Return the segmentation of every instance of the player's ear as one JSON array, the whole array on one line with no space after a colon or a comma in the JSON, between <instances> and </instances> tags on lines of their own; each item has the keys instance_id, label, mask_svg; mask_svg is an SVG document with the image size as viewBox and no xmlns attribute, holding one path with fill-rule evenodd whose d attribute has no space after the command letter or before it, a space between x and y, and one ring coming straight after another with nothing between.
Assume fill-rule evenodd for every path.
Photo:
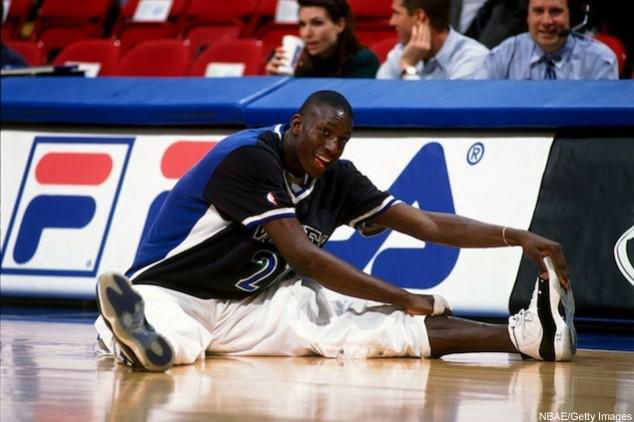
<instances>
[{"instance_id":1,"label":"player's ear","mask_svg":"<svg viewBox=\"0 0 634 422\"><path fill-rule=\"evenodd\" d=\"M291 131L295 136L299 135L303 121L303 117L301 114L297 113L291 117L290 123L290 127Z\"/></svg>"}]
</instances>

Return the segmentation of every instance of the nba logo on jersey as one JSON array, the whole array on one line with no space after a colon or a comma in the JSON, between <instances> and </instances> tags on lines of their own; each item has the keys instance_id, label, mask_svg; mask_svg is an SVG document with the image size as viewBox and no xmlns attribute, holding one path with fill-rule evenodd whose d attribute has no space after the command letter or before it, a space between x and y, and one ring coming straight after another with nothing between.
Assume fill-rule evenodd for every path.
<instances>
[{"instance_id":1,"label":"nba logo on jersey","mask_svg":"<svg viewBox=\"0 0 634 422\"><path fill-rule=\"evenodd\" d=\"M96 275L129 158L133 138L61 137L37 136L33 143L3 243L1 259L1 273L11 274L69 276L92 276Z\"/></svg>"}]
</instances>

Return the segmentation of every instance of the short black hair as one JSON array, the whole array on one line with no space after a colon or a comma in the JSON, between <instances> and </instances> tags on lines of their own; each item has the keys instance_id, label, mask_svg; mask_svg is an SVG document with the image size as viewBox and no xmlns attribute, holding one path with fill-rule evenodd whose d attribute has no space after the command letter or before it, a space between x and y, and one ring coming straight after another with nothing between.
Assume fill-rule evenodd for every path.
<instances>
[{"instance_id":1,"label":"short black hair","mask_svg":"<svg viewBox=\"0 0 634 422\"><path fill-rule=\"evenodd\" d=\"M353 120L353 113L351 105L345 97L338 92L330 90L321 90L313 93L306 99L300 108L299 113L304 115L310 107L328 106L338 110L342 110L346 114Z\"/></svg>"},{"instance_id":2,"label":"short black hair","mask_svg":"<svg viewBox=\"0 0 634 422\"><path fill-rule=\"evenodd\" d=\"M450 12L450 0L401 0L402 5L410 16L418 9L422 9L429 18L430 20L430 25L437 30L443 30L449 28Z\"/></svg>"}]
</instances>

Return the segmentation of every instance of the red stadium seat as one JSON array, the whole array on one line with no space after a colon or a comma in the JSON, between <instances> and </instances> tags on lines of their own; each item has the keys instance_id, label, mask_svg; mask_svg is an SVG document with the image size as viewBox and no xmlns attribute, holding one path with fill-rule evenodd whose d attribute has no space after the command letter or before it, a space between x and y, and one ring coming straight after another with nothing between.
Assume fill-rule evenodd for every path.
<instances>
[{"instance_id":1,"label":"red stadium seat","mask_svg":"<svg viewBox=\"0 0 634 422\"><path fill-rule=\"evenodd\" d=\"M21 34L21 30L27 18L30 11L33 6L34 0L12 0L4 22L2 22L2 29L1 34L2 40L6 40L19 39Z\"/></svg>"},{"instance_id":2,"label":"red stadium seat","mask_svg":"<svg viewBox=\"0 0 634 422\"><path fill-rule=\"evenodd\" d=\"M186 12L186 25L189 29L194 26L216 24L222 25L223 24L242 25L251 17L255 14L257 5L259 0L242 0L236 1L214 0L190 0L189 6Z\"/></svg>"},{"instance_id":3,"label":"red stadium seat","mask_svg":"<svg viewBox=\"0 0 634 422\"><path fill-rule=\"evenodd\" d=\"M392 0L374 0L370 1L366 0L348 0L352 12L358 24L370 23L377 24L387 25L391 16L392 10Z\"/></svg>"},{"instance_id":4,"label":"red stadium seat","mask_svg":"<svg viewBox=\"0 0 634 422\"><path fill-rule=\"evenodd\" d=\"M259 0L258 4L256 8L256 14L261 17L266 18L273 19L275 15L277 7L278 0Z\"/></svg>"},{"instance_id":5,"label":"red stadium seat","mask_svg":"<svg viewBox=\"0 0 634 422\"><path fill-rule=\"evenodd\" d=\"M264 63L264 58L263 45L261 41L252 39L238 39L223 41L216 43L211 46L195 60L190 69L189 74L193 76L202 76L206 74L207 67L211 63L236 64L244 64L244 69L241 75L255 75L262 74Z\"/></svg>"},{"instance_id":6,"label":"red stadium seat","mask_svg":"<svg viewBox=\"0 0 634 422\"><path fill-rule=\"evenodd\" d=\"M86 0L73 3L70 8L67 0L44 0L36 18L34 33L34 38L41 42L47 56L51 56L73 41L89 38L95 38L103 36L105 19L111 7L114 7L115 0Z\"/></svg>"},{"instance_id":7,"label":"red stadium seat","mask_svg":"<svg viewBox=\"0 0 634 422\"><path fill-rule=\"evenodd\" d=\"M113 32L115 37L120 41L122 50L124 53L143 41L178 38L183 29L184 15L190 0L174 0L165 22L155 22L135 21L134 17L141 0L128 0L121 11L121 14Z\"/></svg>"},{"instance_id":8,"label":"red stadium seat","mask_svg":"<svg viewBox=\"0 0 634 422\"><path fill-rule=\"evenodd\" d=\"M281 45L283 36L288 34L299 36L299 26L296 24L283 24L269 23L260 29L256 37L261 40L263 44L263 48L266 55L270 55L275 48Z\"/></svg>"},{"instance_id":9,"label":"red stadium seat","mask_svg":"<svg viewBox=\"0 0 634 422\"><path fill-rule=\"evenodd\" d=\"M186 76L190 62L190 52L188 46L181 41L177 40L150 40L138 44L123 56L118 66L117 75L122 76Z\"/></svg>"},{"instance_id":10,"label":"red stadium seat","mask_svg":"<svg viewBox=\"0 0 634 422\"><path fill-rule=\"evenodd\" d=\"M193 28L186 36L186 39L189 43L194 56L195 57L199 56L202 52L215 43L229 39L235 39L239 38L241 30L241 26L215 26L202 26Z\"/></svg>"},{"instance_id":11,"label":"red stadium seat","mask_svg":"<svg viewBox=\"0 0 634 422\"><path fill-rule=\"evenodd\" d=\"M254 16L258 0L244 0L227 2L223 0L191 0L186 12L185 25L185 38L189 39L192 50L196 55L215 42L230 38L237 38L243 35L248 23Z\"/></svg>"},{"instance_id":12,"label":"red stadium seat","mask_svg":"<svg viewBox=\"0 0 634 422\"><path fill-rule=\"evenodd\" d=\"M393 37L395 33L395 29L388 24L391 16L392 4L392 0L374 0L370 1L364 0L348 0L356 22L356 32L361 42L366 46L370 46L389 37Z\"/></svg>"},{"instance_id":13,"label":"red stadium seat","mask_svg":"<svg viewBox=\"0 0 634 422\"><path fill-rule=\"evenodd\" d=\"M624 72L625 64L627 60L627 52L624 43L618 38L614 36L603 33L596 33L595 38L600 41L607 45L615 54L617 58L619 75L623 76Z\"/></svg>"},{"instance_id":14,"label":"red stadium seat","mask_svg":"<svg viewBox=\"0 0 634 422\"><path fill-rule=\"evenodd\" d=\"M375 29L357 30L357 35L359 39L362 44L369 47L387 39L395 40L397 38L396 33L394 28L377 28Z\"/></svg>"},{"instance_id":15,"label":"red stadium seat","mask_svg":"<svg viewBox=\"0 0 634 422\"><path fill-rule=\"evenodd\" d=\"M258 25L271 22L273 21L276 13L277 5L278 0L259 0L257 4L255 9L254 16L257 21ZM257 27L252 29L257 30Z\"/></svg>"},{"instance_id":16,"label":"red stadium seat","mask_svg":"<svg viewBox=\"0 0 634 422\"><path fill-rule=\"evenodd\" d=\"M53 64L58 65L68 64L69 62L92 63L99 63L100 67L98 75L103 76L114 75L118 66L120 55L120 50L118 42L107 40L96 39L92 40L83 40L75 42L65 47L55 59Z\"/></svg>"},{"instance_id":17,"label":"red stadium seat","mask_svg":"<svg viewBox=\"0 0 634 422\"><path fill-rule=\"evenodd\" d=\"M18 52L25 60L29 66L38 66L44 64L44 53L41 47L38 43L31 41L4 41L5 45L14 50Z\"/></svg>"},{"instance_id":18,"label":"red stadium seat","mask_svg":"<svg viewBox=\"0 0 634 422\"><path fill-rule=\"evenodd\" d=\"M398 37L393 33L392 37L383 39L383 40L373 43L369 47L376 55L381 63L385 61L390 50L395 46L398 41Z\"/></svg>"},{"instance_id":19,"label":"red stadium seat","mask_svg":"<svg viewBox=\"0 0 634 422\"><path fill-rule=\"evenodd\" d=\"M267 39L263 39L263 34L270 32L275 32L279 33L281 31L274 28L279 27L283 30L285 26L293 25L295 27L290 33L294 35L298 35L297 25L287 22L283 23L279 22L275 22L276 12L277 12L278 0L260 0L256 8L254 18L252 21L253 30L251 32L254 36L263 40L265 45L265 49L271 44ZM282 38L275 35L269 35L273 38Z\"/></svg>"}]
</instances>

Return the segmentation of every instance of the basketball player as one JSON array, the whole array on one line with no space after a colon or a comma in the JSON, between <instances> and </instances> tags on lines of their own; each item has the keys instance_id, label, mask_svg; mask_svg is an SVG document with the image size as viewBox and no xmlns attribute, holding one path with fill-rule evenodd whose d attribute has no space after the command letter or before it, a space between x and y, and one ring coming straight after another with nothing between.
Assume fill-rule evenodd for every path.
<instances>
[{"instance_id":1,"label":"basketball player","mask_svg":"<svg viewBox=\"0 0 634 422\"><path fill-rule=\"evenodd\" d=\"M517 352L542 360L570 360L575 351L576 339L572 323L573 303L561 245L531 232L481 223L455 215L425 212L405 204L377 188L348 161L339 159L352 132L353 111L345 98L334 91L320 91L311 95L286 125L240 131L220 142L174 186L126 275L102 274L97 284L97 297L101 315L95 323L102 345L121 361L145 370L162 371L176 364L190 364L209 353L214 354L350 357L355 358L400 356L437 357L447 353L485 351ZM441 296L414 294L364 273L320 248L337 227L345 223L369 235L387 227L423 240L461 247L518 246L539 265L543 276L538 279L530 307L509 318L509 325L491 325L451 317L447 303ZM350 299L327 299L321 285L344 295Z\"/></svg>"}]
</instances>

